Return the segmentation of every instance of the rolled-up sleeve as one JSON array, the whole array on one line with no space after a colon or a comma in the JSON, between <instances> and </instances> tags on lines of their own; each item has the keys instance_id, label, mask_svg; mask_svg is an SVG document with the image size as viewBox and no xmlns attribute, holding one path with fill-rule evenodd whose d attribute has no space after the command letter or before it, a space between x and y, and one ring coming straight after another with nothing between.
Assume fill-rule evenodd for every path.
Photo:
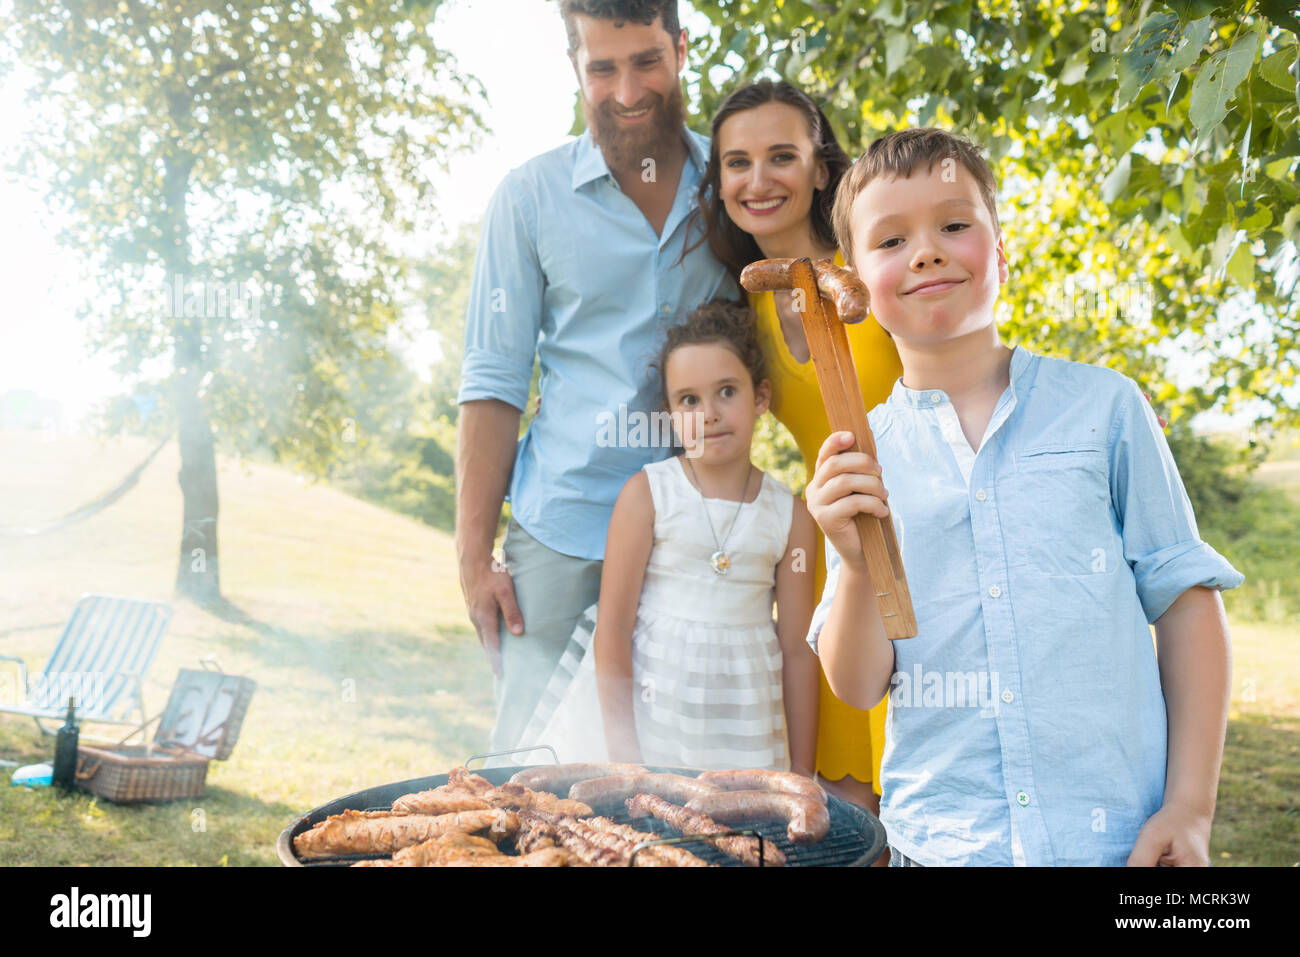
<instances>
[{"instance_id":1,"label":"rolled-up sleeve","mask_svg":"<svg viewBox=\"0 0 1300 957\"><path fill-rule=\"evenodd\" d=\"M467 311L465 345L457 403L495 398L523 410L527 403L535 353L541 327L542 304L545 282L537 254L535 211L527 201L526 186L517 174L506 177L493 195L483 221L475 263Z\"/></svg>"},{"instance_id":2,"label":"rolled-up sleeve","mask_svg":"<svg viewBox=\"0 0 1300 957\"><path fill-rule=\"evenodd\" d=\"M1119 404L1110 442L1111 492L1121 529L1125 557L1133 572L1140 601L1149 624L1155 622L1184 591L1197 585L1225 590L1241 585L1245 577L1215 550L1200 539L1193 511L1167 442L1153 410L1135 383L1130 380Z\"/></svg>"},{"instance_id":3,"label":"rolled-up sleeve","mask_svg":"<svg viewBox=\"0 0 1300 957\"><path fill-rule=\"evenodd\" d=\"M819 643L820 632L828 618L837 585L841 561L840 557L829 541L825 541L827 572L821 598L814 612L806 639L815 654L819 654Z\"/></svg>"}]
</instances>

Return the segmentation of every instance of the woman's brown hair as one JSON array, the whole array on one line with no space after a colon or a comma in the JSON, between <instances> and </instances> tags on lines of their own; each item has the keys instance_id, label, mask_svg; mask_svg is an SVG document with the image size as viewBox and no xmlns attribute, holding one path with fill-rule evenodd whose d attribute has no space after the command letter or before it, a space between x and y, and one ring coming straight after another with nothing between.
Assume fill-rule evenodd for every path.
<instances>
[{"instance_id":1,"label":"woman's brown hair","mask_svg":"<svg viewBox=\"0 0 1300 957\"><path fill-rule=\"evenodd\" d=\"M691 249L706 241L715 256L738 282L741 270L750 263L764 257L754 238L730 219L720 198L720 163L718 135L723 123L733 115L774 101L795 107L804 114L810 138L814 145L816 161L825 163L828 173L827 186L814 192L810 215L813 231L818 241L825 245L835 245L832 215L837 185L850 164L849 158L839 144L827 118L811 97L788 82L763 79L736 90L725 99L712 120L710 156L698 190L696 214L703 220L704 236Z\"/></svg>"}]
</instances>

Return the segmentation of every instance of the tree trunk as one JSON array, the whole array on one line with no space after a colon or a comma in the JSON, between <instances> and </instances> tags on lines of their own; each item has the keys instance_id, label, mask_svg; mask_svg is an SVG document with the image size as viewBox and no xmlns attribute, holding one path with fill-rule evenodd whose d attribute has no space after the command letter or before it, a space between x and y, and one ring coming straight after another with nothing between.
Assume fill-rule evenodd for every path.
<instances>
[{"instance_id":1,"label":"tree trunk","mask_svg":"<svg viewBox=\"0 0 1300 957\"><path fill-rule=\"evenodd\" d=\"M174 391L181 465L178 477L183 497L183 523L175 590L203 606L217 603L221 600L217 535L219 503L213 432L200 396L203 373L203 342L205 314L189 315L187 285L194 280L187 274L189 263L186 199L192 159L175 158L166 164L165 188L171 228L168 259L175 341ZM173 99L173 114L180 112L178 101Z\"/></svg>"},{"instance_id":2,"label":"tree trunk","mask_svg":"<svg viewBox=\"0 0 1300 957\"><path fill-rule=\"evenodd\" d=\"M200 604L211 604L220 601L219 559L217 534L219 503L213 436L208 417L199 400L197 370L192 367L177 379L178 440L181 454L181 468L178 476L183 496L183 522L176 590Z\"/></svg>"}]
</instances>

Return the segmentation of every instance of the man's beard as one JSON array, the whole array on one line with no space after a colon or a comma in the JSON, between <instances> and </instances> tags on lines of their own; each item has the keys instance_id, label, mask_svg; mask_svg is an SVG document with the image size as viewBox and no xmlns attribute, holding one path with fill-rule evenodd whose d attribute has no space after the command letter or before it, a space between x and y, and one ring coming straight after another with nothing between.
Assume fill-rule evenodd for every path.
<instances>
[{"instance_id":1,"label":"man's beard","mask_svg":"<svg viewBox=\"0 0 1300 957\"><path fill-rule=\"evenodd\" d=\"M614 113L612 97L608 98L594 110L584 97L583 107L588 127L592 132L594 140L601 148L608 166L613 170L639 170L647 158L659 160L666 157L680 138L685 125L685 112L680 88L674 83L666 100L661 94L649 93L636 108L649 107L652 112L649 123L629 128L623 128Z\"/></svg>"}]
</instances>

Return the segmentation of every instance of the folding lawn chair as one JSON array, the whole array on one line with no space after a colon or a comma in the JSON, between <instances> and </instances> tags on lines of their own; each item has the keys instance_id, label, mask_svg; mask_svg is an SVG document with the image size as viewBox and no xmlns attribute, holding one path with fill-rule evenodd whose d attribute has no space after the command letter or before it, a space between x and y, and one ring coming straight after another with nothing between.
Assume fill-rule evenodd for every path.
<instances>
[{"instance_id":1,"label":"folding lawn chair","mask_svg":"<svg viewBox=\"0 0 1300 957\"><path fill-rule=\"evenodd\" d=\"M64 718L69 698L75 698L79 724L96 723L131 726L139 731L146 723L141 680L152 663L173 612L170 604L103 595L83 595L79 600L42 673L29 683L25 661L12 655L0 655L0 659L17 663L19 678L17 705L0 701L0 712L32 716L43 734L56 733L41 722ZM83 731L82 740L112 741L117 739L88 737Z\"/></svg>"}]
</instances>

